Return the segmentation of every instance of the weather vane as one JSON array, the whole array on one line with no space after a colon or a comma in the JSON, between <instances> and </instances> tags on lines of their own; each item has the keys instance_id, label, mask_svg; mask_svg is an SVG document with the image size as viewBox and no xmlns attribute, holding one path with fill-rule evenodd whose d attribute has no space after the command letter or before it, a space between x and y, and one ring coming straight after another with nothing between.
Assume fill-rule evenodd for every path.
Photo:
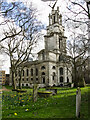
<instances>
[{"instance_id":1,"label":"weather vane","mask_svg":"<svg viewBox=\"0 0 90 120\"><path fill-rule=\"evenodd\" d=\"M46 2L50 1L50 4L48 6L52 8L53 10L58 0L41 0L41 1ZM55 1L55 2L52 7L51 5L50 5L52 1L53 3Z\"/></svg>"},{"instance_id":2,"label":"weather vane","mask_svg":"<svg viewBox=\"0 0 90 120\"><path fill-rule=\"evenodd\" d=\"M54 1L56 2L52 5L54 6L51 6L49 3L49 5L53 10L58 0L55 1L55 0Z\"/></svg>"}]
</instances>

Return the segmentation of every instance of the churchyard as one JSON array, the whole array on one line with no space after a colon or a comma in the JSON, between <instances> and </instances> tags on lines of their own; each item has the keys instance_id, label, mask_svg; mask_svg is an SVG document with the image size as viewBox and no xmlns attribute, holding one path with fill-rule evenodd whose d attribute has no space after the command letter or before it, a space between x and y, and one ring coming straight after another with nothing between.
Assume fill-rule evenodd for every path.
<instances>
[{"instance_id":1,"label":"churchyard","mask_svg":"<svg viewBox=\"0 0 90 120\"><path fill-rule=\"evenodd\" d=\"M6 118L26 118L53 118L71 118L76 119L76 88L62 87L57 87L57 94L49 97L43 98L45 97L38 97L37 101L35 102L34 103L32 99L33 89L27 88L28 89L24 88L23 89L28 91L25 93L18 93L15 91L9 90L11 91L3 91L2 96L2 116L3 120ZM80 118L88 118L88 101L89 103L88 97L88 93L90 93L90 86L86 86L81 88L81 103ZM37 91L44 91L45 89L46 88L41 88ZM8 89L12 89L13 88L7 87Z\"/></svg>"}]
</instances>

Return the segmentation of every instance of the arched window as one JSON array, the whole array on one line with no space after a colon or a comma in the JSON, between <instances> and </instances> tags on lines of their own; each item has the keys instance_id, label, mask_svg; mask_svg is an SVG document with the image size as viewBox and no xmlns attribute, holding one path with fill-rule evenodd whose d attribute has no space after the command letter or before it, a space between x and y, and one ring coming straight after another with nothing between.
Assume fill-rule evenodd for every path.
<instances>
[{"instance_id":1,"label":"arched window","mask_svg":"<svg viewBox=\"0 0 90 120\"><path fill-rule=\"evenodd\" d=\"M55 80L55 72L53 72L53 74L52 79Z\"/></svg>"},{"instance_id":2,"label":"arched window","mask_svg":"<svg viewBox=\"0 0 90 120\"><path fill-rule=\"evenodd\" d=\"M36 78L36 81L38 81L38 78Z\"/></svg>"},{"instance_id":3,"label":"arched window","mask_svg":"<svg viewBox=\"0 0 90 120\"><path fill-rule=\"evenodd\" d=\"M67 76L68 74L68 67L67 69Z\"/></svg>"},{"instance_id":4,"label":"arched window","mask_svg":"<svg viewBox=\"0 0 90 120\"><path fill-rule=\"evenodd\" d=\"M43 73L42 71L42 75L45 75L44 71Z\"/></svg>"},{"instance_id":5,"label":"arched window","mask_svg":"<svg viewBox=\"0 0 90 120\"><path fill-rule=\"evenodd\" d=\"M54 24L55 22L55 15L54 17Z\"/></svg>"},{"instance_id":6,"label":"arched window","mask_svg":"<svg viewBox=\"0 0 90 120\"><path fill-rule=\"evenodd\" d=\"M52 76L53 81L55 78L55 76Z\"/></svg>"},{"instance_id":7,"label":"arched window","mask_svg":"<svg viewBox=\"0 0 90 120\"><path fill-rule=\"evenodd\" d=\"M61 42L61 38L59 38L59 50L60 48L61 44L60 46Z\"/></svg>"},{"instance_id":8,"label":"arched window","mask_svg":"<svg viewBox=\"0 0 90 120\"><path fill-rule=\"evenodd\" d=\"M41 68L42 70L45 69L45 66L42 66Z\"/></svg>"},{"instance_id":9,"label":"arched window","mask_svg":"<svg viewBox=\"0 0 90 120\"><path fill-rule=\"evenodd\" d=\"M53 65L52 69L56 69L55 65L54 67Z\"/></svg>"},{"instance_id":10,"label":"arched window","mask_svg":"<svg viewBox=\"0 0 90 120\"><path fill-rule=\"evenodd\" d=\"M29 73L28 68L26 71L28 77Z\"/></svg>"},{"instance_id":11,"label":"arched window","mask_svg":"<svg viewBox=\"0 0 90 120\"><path fill-rule=\"evenodd\" d=\"M45 81L45 77L42 78L42 82L44 85Z\"/></svg>"},{"instance_id":12,"label":"arched window","mask_svg":"<svg viewBox=\"0 0 90 120\"><path fill-rule=\"evenodd\" d=\"M63 61L64 60L64 56L63 55L59 55L59 61Z\"/></svg>"},{"instance_id":13,"label":"arched window","mask_svg":"<svg viewBox=\"0 0 90 120\"><path fill-rule=\"evenodd\" d=\"M22 74L24 77L24 71L23 69Z\"/></svg>"},{"instance_id":14,"label":"arched window","mask_svg":"<svg viewBox=\"0 0 90 120\"><path fill-rule=\"evenodd\" d=\"M60 82L63 82L63 77L60 77Z\"/></svg>"},{"instance_id":15,"label":"arched window","mask_svg":"<svg viewBox=\"0 0 90 120\"><path fill-rule=\"evenodd\" d=\"M36 76L38 76L38 69L36 67Z\"/></svg>"},{"instance_id":16,"label":"arched window","mask_svg":"<svg viewBox=\"0 0 90 120\"><path fill-rule=\"evenodd\" d=\"M63 68L61 68L59 69L60 75L63 75Z\"/></svg>"},{"instance_id":17,"label":"arched window","mask_svg":"<svg viewBox=\"0 0 90 120\"><path fill-rule=\"evenodd\" d=\"M31 69L31 76L33 76L33 69Z\"/></svg>"},{"instance_id":18,"label":"arched window","mask_svg":"<svg viewBox=\"0 0 90 120\"><path fill-rule=\"evenodd\" d=\"M59 56L59 61L61 61L61 56Z\"/></svg>"},{"instance_id":19,"label":"arched window","mask_svg":"<svg viewBox=\"0 0 90 120\"><path fill-rule=\"evenodd\" d=\"M67 76L67 83L69 83L69 78Z\"/></svg>"}]
</instances>

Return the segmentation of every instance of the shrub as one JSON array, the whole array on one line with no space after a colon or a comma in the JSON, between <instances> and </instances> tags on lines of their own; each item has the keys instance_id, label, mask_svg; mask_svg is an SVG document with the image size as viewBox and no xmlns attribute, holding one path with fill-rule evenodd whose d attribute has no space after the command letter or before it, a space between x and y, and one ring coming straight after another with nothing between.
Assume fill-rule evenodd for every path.
<instances>
[{"instance_id":1,"label":"shrub","mask_svg":"<svg viewBox=\"0 0 90 120\"><path fill-rule=\"evenodd\" d=\"M84 78L81 78L78 83L78 87L85 87L86 83L85 85L85 81Z\"/></svg>"}]
</instances>

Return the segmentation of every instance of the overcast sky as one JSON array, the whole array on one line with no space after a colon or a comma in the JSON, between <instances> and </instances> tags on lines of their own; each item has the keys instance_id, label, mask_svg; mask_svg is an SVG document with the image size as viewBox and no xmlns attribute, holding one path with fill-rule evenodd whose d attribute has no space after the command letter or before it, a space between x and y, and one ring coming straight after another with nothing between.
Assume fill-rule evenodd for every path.
<instances>
[{"instance_id":1,"label":"overcast sky","mask_svg":"<svg viewBox=\"0 0 90 120\"><path fill-rule=\"evenodd\" d=\"M30 2L32 2L35 8L37 8L39 16L38 15L38 19L46 26L48 25L48 16L51 11L51 7L50 9L49 4L52 5L55 3L53 2L49 2L51 1L45 2L44 2L40 0L3 0L6 1L9 3L12 2L19 2L17 1L22 2L23 2L25 5L27 1L28 2L27 6L28 4L27 8L28 7ZM9 73L9 69L10 65L9 61L9 57L5 55L0 55L0 61L1 59L0 64L0 68L3 64L3 67L1 69L6 71L6 73ZM38 49L34 51L37 51L35 52L39 51L39 48L43 49L44 47L44 40L43 42L42 40L43 44L40 46L40 42L39 45L40 47L36 48ZM61 6L61 4L59 4L63 2L60 1L62 1L64 0L59 0L60 2L58 2L57 5ZM65 9L65 6L62 8ZM0 19L1 22L3 19ZM42 32L45 34L45 31Z\"/></svg>"},{"instance_id":2,"label":"overcast sky","mask_svg":"<svg viewBox=\"0 0 90 120\"><path fill-rule=\"evenodd\" d=\"M46 26L48 25L48 16L51 11L51 8L48 6L51 5L51 6L55 3L47 0L46 1L49 1L47 2L42 2L45 1L46 0L8 0L6 1L9 2L14 2L18 1L21 2L19 1L24 2L25 5L27 1L29 6L30 1L31 2L32 2L35 8L36 6L37 9L39 14L38 19L42 21L41 22ZM68 0L63 1L65 0L58 0L57 4L55 5L60 7L60 12L63 14L61 15L70 14L67 12L66 5ZM3 63L4 67L3 65L2 69L7 71L5 72L8 73L9 73L9 67L10 65L8 56L4 57L6 56L3 57L2 55L0 55L0 59L2 59L2 61L5 57L5 61L1 63L0 62L0 67ZM68 33L70 32L66 31L65 34L68 38L69 34ZM42 49L44 47L44 43L41 47ZM84 0L80 0L78 1L82 1ZM69 7L71 8L70 4ZM45 31L42 32L45 33ZM38 49L39 51L39 48Z\"/></svg>"}]
</instances>

